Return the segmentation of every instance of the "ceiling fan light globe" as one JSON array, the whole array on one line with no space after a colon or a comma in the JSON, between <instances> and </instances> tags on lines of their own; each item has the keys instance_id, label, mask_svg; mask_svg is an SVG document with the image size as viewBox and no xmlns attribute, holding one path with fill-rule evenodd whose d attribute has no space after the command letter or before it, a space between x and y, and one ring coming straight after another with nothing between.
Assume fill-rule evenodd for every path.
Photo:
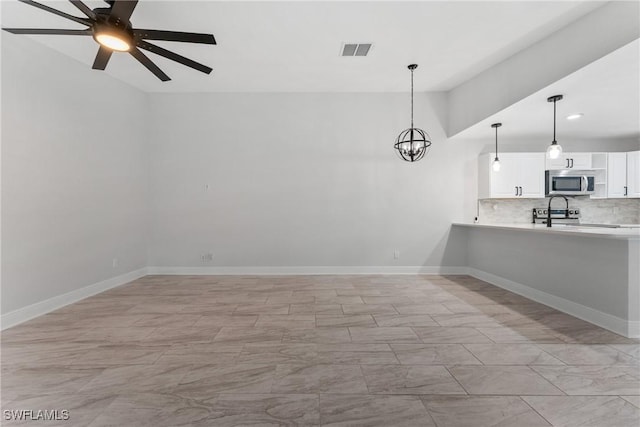
<instances>
[{"instance_id":1,"label":"ceiling fan light globe","mask_svg":"<svg viewBox=\"0 0 640 427\"><path fill-rule=\"evenodd\" d=\"M95 35L94 38L99 44L105 47L114 51L118 51L125 52L131 50L131 44L123 37L119 35L111 33L105 32L100 32Z\"/></svg>"},{"instance_id":2,"label":"ceiling fan light globe","mask_svg":"<svg viewBox=\"0 0 640 427\"><path fill-rule=\"evenodd\" d=\"M555 143L552 143L547 149L547 157L551 159L555 159L559 158L562 153L562 148L559 144Z\"/></svg>"}]
</instances>

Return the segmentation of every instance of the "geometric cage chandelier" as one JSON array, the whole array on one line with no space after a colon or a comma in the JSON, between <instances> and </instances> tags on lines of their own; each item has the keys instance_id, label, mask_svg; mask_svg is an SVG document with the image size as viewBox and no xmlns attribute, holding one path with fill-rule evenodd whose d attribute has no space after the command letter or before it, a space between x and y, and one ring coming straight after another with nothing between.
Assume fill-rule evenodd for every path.
<instances>
[{"instance_id":1,"label":"geometric cage chandelier","mask_svg":"<svg viewBox=\"0 0 640 427\"><path fill-rule=\"evenodd\" d=\"M416 64L411 64L407 67L411 72L411 124L410 128L403 130L397 138L394 144L394 148L401 159L410 162L415 162L422 159L428 151L431 144L431 139L427 132L421 129L414 127L413 114L413 74L418 65Z\"/></svg>"}]
</instances>

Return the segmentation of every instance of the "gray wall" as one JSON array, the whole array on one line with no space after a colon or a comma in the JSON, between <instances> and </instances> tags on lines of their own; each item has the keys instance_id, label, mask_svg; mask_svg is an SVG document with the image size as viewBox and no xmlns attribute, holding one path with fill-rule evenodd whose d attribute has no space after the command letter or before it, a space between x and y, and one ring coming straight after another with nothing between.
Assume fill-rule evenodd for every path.
<instances>
[{"instance_id":1,"label":"gray wall","mask_svg":"<svg viewBox=\"0 0 640 427\"><path fill-rule=\"evenodd\" d=\"M146 266L147 202L146 96L137 90L65 57L22 36L3 34L2 49L2 313L7 312ZM119 259L117 267L112 267L113 258Z\"/></svg>"},{"instance_id":2,"label":"gray wall","mask_svg":"<svg viewBox=\"0 0 640 427\"><path fill-rule=\"evenodd\" d=\"M208 266L457 266L465 264L465 245L462 239L448 236L451 221L463 220L465 200L474 196L466 193L465 158L478 155L475 151L468 153L466 144L449 144L435 110L442 100L436 95L416 94L416 124L430 132L434 143L426 158L414 164L399 160L391 149L397 134L409 125L408 94L305 93L301 94L219 94L151 94L153 232L149 250L149 265L154 266L203 266L201 254L211 252L216 258ZM394 259L394 250L400 250L400 259Z\"/></svg>"}]
</instances>

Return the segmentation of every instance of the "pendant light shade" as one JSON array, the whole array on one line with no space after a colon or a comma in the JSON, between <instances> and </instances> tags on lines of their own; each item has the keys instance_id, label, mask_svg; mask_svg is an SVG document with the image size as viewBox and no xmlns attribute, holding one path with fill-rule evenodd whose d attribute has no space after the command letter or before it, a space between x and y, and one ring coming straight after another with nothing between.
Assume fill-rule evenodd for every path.
<instances>
[{"instance_id":1,"label":"pendant light shade","mask_svg":"<svg viewBox=\"0 0 640 427\"><path fill-rule=\"evenodd\" d=\"M494 160L492 164L492 168L494 172L499 172L501 166L498 155L498 128L502 126L502 123L495 123L490 126L495 129L495 156Z\"/></svg>"},{"instance_id":2,"label":"pendant light shade","mask_svg":"<svg viewBox=\"0 0 640 427\"><path fill-rule=\"evenodd\" d=\"M557 143L556 138L556 102L563 99L563 95L553 95L546 100L549 102L553 102L554 106L554 111L553 134L553 139L552 143L548 146L547 151L547 157L551 159L555 159L559 157L562 153L562 147Z\"/></svg>"},{"instance_id":3,"label":"pendant light shade","mask_svg":"<svg viewBox=\"0 0 640 427\"><path fill-rule=\"evenodd\" d=\"M414 127L413 116L413 71L417 68L417 64L412 64L407 67L411 72L411 127L402 131L394 143L394 148L402 160L413 162L420 160L426 155L431 145L431 139L427 132L421 129Z\"/></svg>"}]
</instances>

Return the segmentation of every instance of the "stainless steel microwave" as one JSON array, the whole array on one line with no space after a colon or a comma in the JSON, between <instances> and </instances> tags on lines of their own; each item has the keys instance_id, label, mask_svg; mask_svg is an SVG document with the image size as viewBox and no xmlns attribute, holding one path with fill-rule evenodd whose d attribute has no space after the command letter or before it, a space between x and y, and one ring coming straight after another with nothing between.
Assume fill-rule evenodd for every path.
<instances>
[{"instance_id":1,"label":"stainless steel microwave","mask_svg":"<svg viewBox=\"0 0 640 427\"><path fill-rule=\"evenodd\" d=\"M593 194L595 190L595 177L593 171L585 170L547 170L545 173L545 195L586 195Z\"/></svg>"}]
</instances>

